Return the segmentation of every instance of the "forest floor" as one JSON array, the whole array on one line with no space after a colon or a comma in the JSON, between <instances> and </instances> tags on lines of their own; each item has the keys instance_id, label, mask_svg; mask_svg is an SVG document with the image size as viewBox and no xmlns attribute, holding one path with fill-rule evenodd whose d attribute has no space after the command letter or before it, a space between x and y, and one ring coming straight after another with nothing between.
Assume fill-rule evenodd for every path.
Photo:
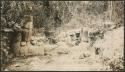
<instances>
[{"instance_id":1,"label":"forest floor","mask_svg":"<svg viewBox=\"0 0 125 72\"><path fill-rule=\"evenodd\" d=\"M119 61L119 58L123 57L124 34L123 31L124 33L123 27L121 27L116 29L115 29L111 31L106 32L104 36L104 39L100 40L97 40L94 44L92 48L88 49L88 43L84 42L82 42L77 46L73 46L66 44L68 43L63 42L59 42L55 45L43 44L46 46L45 53L46 51L46 55L42 56L32 56L23 58L19 57L13 59L12 61L5 70L16 71L95 71L110 70L115 69L115 66L122 67L123 67L121 62L117 64L121 65L119 66L116 64L112 65L111 63L117 60ZM95 54L95 50L94 47L97 47L101 49L99 54ZM39 46L42 48L43 46L44 45ZM116 61L115 63L117 63Z\"/></svg>"}]
</instances>

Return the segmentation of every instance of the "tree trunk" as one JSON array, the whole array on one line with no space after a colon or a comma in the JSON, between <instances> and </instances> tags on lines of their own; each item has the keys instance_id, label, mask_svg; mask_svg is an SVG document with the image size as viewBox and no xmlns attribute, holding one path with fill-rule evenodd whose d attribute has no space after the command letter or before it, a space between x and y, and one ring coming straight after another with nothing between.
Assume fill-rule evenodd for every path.
<instances>
[{"instance_id":1,"label":"tree trunk","mask_svg":"<svg viewBox=\"0 0 125 72\"><path fill-rule=\"evenodd\" d=\"M11 36L10 46L12 50L12 52L13 52L15 56L19 56L20 54L20 47L21 37L21 33L17 32L14 32Z\"/></svg>"}]
</instances>

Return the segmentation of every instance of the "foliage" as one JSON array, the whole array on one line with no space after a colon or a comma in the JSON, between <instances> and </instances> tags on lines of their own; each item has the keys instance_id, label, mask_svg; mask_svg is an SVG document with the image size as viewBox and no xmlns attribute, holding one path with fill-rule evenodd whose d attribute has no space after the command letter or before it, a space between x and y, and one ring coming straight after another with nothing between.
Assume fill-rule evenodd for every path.
<instances>
[{"instance_id":1,"label":"foliage","mask_svg":"<svg viewBox=\"0 0 125 72\"><path fill-rule=\"evenodd\" d=\"M29 14L33 15L33 20L34 30L37 29L45 28L45 30L53 31L58 28L63 26L64 25L69 23L73 18L78 17L80 21L81 20L82 20L82 24L88 24L92 20L90 19L94 20L96 19L98 20L97 16L99 16L99 15L108 20L109 16L110 15L105 15L110 11L109 6L110 2L106 1L97 1L91 2L93 1L88 1L88 3L81 2L67 1L1 1L1 25L2 29L8 28L13 30L15 28L12 26L17 25L21 25L22 20L23 22L24 15L29 15ZM9 45L10 43L10 38L12 35L12 33L10 32L4 32L3 31L1 40L2 42L2 46L1 50L3 54L2 57L4 58L0 59L3 61L3 64L7 62L4 62L4 60L10 59L9 58L10 52L11 50ZM112 21L117 22L120 24L123 23L123 7L124 3L121 1L117 1L119 2L113 2L113 5L114 9L112 17ZM85 20L89 20L86 23L85 22ZM32 7L32 10L29 9ZM76 25L78 25L77 23ZM93 18L94 17L96 18Z\"/></svg>"}]
</instances>

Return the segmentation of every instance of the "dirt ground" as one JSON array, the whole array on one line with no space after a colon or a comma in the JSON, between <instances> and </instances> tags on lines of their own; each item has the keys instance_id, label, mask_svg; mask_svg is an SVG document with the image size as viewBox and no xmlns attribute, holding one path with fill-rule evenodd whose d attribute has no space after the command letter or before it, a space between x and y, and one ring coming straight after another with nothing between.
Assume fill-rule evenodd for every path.
<instances>
[{"instance_id":1,"label":"dirt ground","mask_svg":"<svg viewBox=\"0 0 125 72\"><path fill-rule=\"evenodd\" d=\"M98 40L94 43L93 47L92 47L88 49L88 46L89 44L85 42L81 42L78 46L74 46L67 44L69 43L63 42L59 42L55 45L50 45L46 43L38 47L43 48L44 46L45 52L46 53L43 57L43 55L35 56L31 56L23 58L21 57L14 58L5 70L6 71L41 71L103 71L108 70L106 71L115 70L115 66L117 66L123 68L123 62L117 63L120 65L114 64L118 62L113 63L111 62L118 61L116 60L120 61L119 58L123 58L123 46L124 40L123 42L124 37L123 32L124 32L123 27L120 27L120 28L112 30L113 31L107 31L104 36L104 39ZM99 54L96 54L95 52L95 48L100 48Z\"/></svg>"}]
</instances>

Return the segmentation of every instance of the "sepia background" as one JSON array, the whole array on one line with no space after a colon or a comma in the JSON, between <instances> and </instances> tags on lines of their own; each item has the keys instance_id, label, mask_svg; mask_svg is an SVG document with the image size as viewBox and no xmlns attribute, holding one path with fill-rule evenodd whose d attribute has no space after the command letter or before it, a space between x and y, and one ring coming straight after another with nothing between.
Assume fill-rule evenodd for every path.
<instances>
[{"instance_id":1,"label":"sepia background","mask_svg":"<svg viewBox=\"0 0 125 72\"><path fill-rule=\"evenodd\" d=\"M1 1L1 47L0 52L1 50L1 56L0 60L2 65L1 70L8 71L106 71L104 70L111 71L116 71L123 70L124 48L124 2L122 1ZM20 33L22 29L21 27L23 23L23 21L27 21L26 20L25 16L30 16L31 18L31 24L34 24L31 27L32 32L30 40L26 46L24 42L21 42L21 40L22 34Z\"/></svg>"}]
</instances>

